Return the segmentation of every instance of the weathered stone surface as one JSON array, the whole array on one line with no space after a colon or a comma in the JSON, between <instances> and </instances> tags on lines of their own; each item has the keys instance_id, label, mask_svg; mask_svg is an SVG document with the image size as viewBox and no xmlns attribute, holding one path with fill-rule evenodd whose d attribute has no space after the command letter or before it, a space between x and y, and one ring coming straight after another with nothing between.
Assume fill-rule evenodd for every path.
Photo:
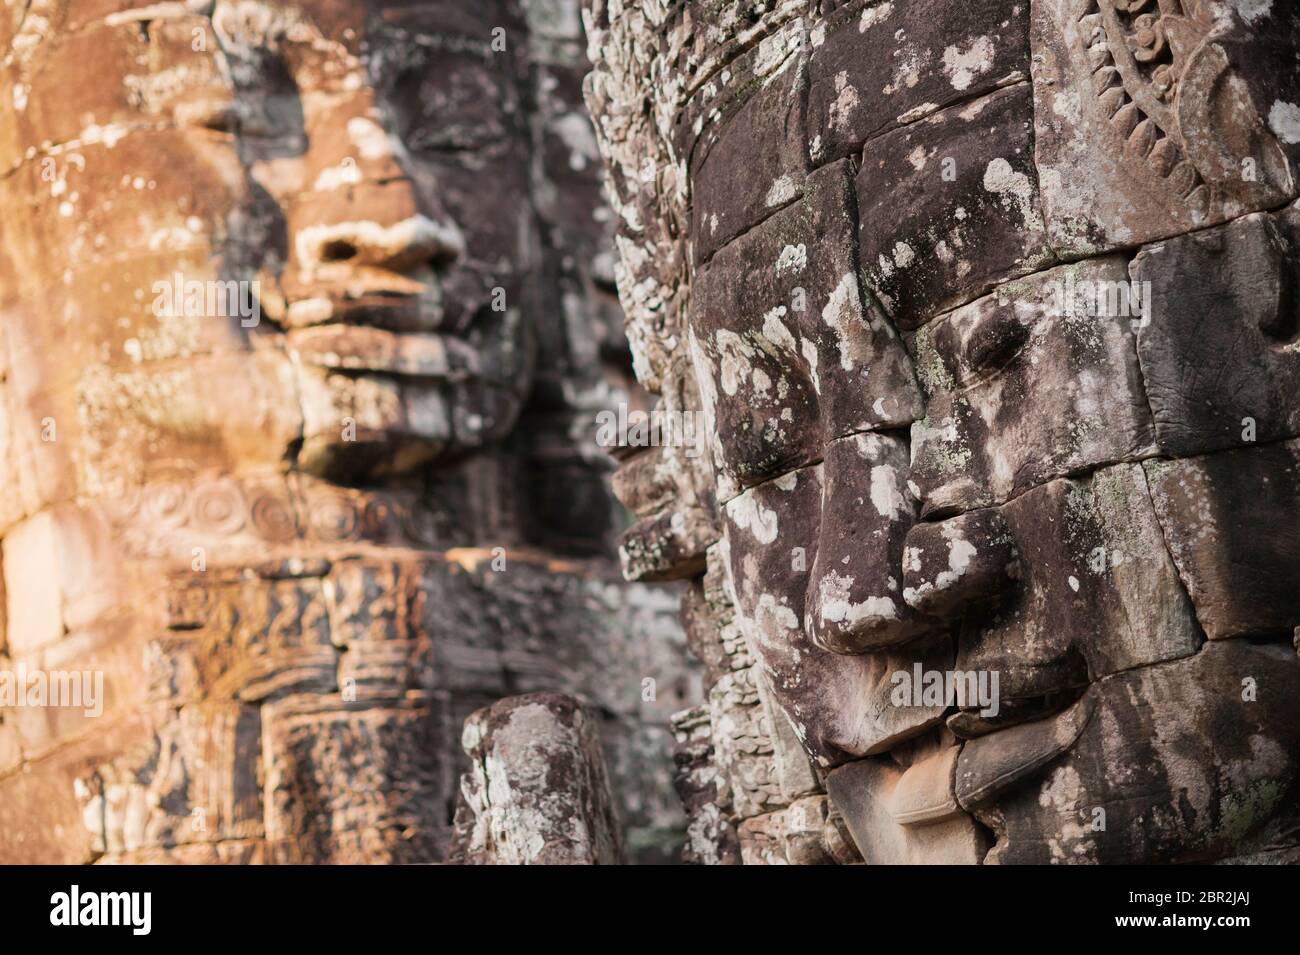
<instances>
[{"instance_id":1,"label":"weathered stone surface","mask_svg":"<svg viewBox=\"0 0 1300 955\"><path fill-rule=\"evenodd\" d=\"M1001 502L1053 478L1122 460L1135 459L1154 452L1154 431L1134 343L1133 319L1094 317L1073 302L1084 283L1128 282L1128 275L1121 260L1111 258L1058 268L1004 287L996 293L939 318L916 335L914 343L919 378L927 400L926 416L912 427L912 480L925 515L958 512Z\"/></svg>"},{"instance_id":2,"label":"weathered stone surface","mask_svg":"<svg viewBox=\"0 0 1300 955\"><path fill-rule=\"evenodd\" d=\"M955 106L868 143L857 179L862 267L865 280L900 329L910 332L934 314L984 294L1000 281L1040 269L1053 260L1046 239L1033 156L1033 103L1028 84L1018 84L964 105Z\"/></svg>"},{"instance_id":3,"label":"weathered stone surface","mask_svg":"<svg viewBox=\"0 0 1300 955\"><path fill-rule=\"evenodd\" d=\"M614 477L614 492L639 517L624 533L618 548L625 576L634 580L666 580L696 577L704 568L706 551L719 537L715 495L709 470L709 444L705 431L704 414L693 374L682 362L679 367L664 378L660 400L647 419L652 433L660 443L626 456Z\"/></svg>"},{"instance_id":4,"label":"weathered stone surface","mask_svg":"<svg viewBox=\"0 0 1300 955\"><path fill-rule=\"evenodd\" d=\"M914 521L919 506L906 485L908 466L906 443L896 437L877 434L859 434L830 443L822 467L824 485L820 521L820 533L807 598L809 636L817 646L835 653L858 653L896 645L934 629L934 622L920 618L903 599L903 542Z\"/></svg>"},{"instance_id":5,"label":"weathered stone surface","mask_svg":"<svg viewBox=\"0 0 1300 955\"><path fill-rule=\"evenodd\" d=\"M920 766L905 772L884 757L854 761L832 771L827 778L828 793L843 816L865 862L878 865L907 864L979 864L990 844L987 834L969 815L954 807L951 772L930 772ZM918 767L926 778L923 800L921 788L912 789L907 779ZM937 758L950 769L952 756L940 754ZM923 804L930 810L913 814Z\"/></svg>"},{"instance_id":6,"label":"weathered stone surface","mask_svg":"<svg viewBox=\"0 0 1300 955\"><path fill-rule=\"evenodd\" d=\"M1013 788L1035 774L1074 745L1094 714L1096 697L1086 691L1079 700L1062 712L1050 718L1032 721L973 740L963 747L955 769L955 797L962 807L971 810L993 802L999 794Z\"/></svg>"},{"instance_id":7,"label":"weathered stone surface","mask_svg":"<svg viewBox=\"0 0 1300 955\"><path fill-rule=\"evenodd\" d=\"M1082 723L1078 711L1069 711L1041 730L1033 724L1010 731L1021 738L999 743L1000 733L968 744L958 778L999 780L1007 789L997 796L986 785L967 792L962 801L986 799L974 812L998 834L989 862L1030 863L1190 862L1243 855L1286 844L1293 838L1299 769L1296 763L1297 722L1293 700L1300 683L1300 661L1289 649L1231 641L1208 644L1193 657L1122 673L1100 681L1088 691L1094 713Z\"/></svg>"},{"instance_id":8,"label":"weathered stone surface","mask_svg":"<svg viewBox=\"0 0 1300 955\"><path fill-rule=\"evenodd\" d=\"M697 198L692 207L691 230L696 265L708 260L725 243L802 194L808 162L804 135L803 104L807 82L807 41L799 21L763 40L756 49L730 64L717 81L706 84L687 105L676 138L679 155L688 163ZM735 176L738 164L747 166L747 176Z\"/></svg>"},{"instance_id":9,"label":"weathered stone surface","mask_svg":"<svg viewBox=\"0 0 1300 955\"><path fill-rule=\"evenodd\" d=\"M856 270L855 210L846 163L837 163L809 177L806 196L723 249L700 272L692 297L691 335L701 393L715 433L715 459L722 474L744 487L818 459L824 446L836 438L871 428L894 428L910 424L922 409L907 353L876 305L863 293ZM815 252L824 243L826 254Z\"/></svg>"},{"instance_id":10,"label":"weathered stone surface","mask_svg":"<svg viewBox=\"0 0 1300 955\"><path fill-rule=\"evenodd\" d=\"M221 702L182 706L151 740L102 768L89 781L78 783L78 795L94 851L114 855L159 847L258 839L265 837L263 796L257 772L261 748L261 722L257 707Z\"/></svg>"},{"instance_id":11,"label":"weathered stone surface","mask_svg":"<svg viewBox=\"0 0 1300 955\"><path fill-rule=\"evenodd\" d=\"M903 599L910 607L926 615L951 618L966 610L1000 602L1013 581L1021 577L1022 571L1015 541L1000 510L991 508L972 511L942 522L915 525L908 531L902 561Z\"/></svg>"},{"instance_id":12,"label":"weathered stone surface","mask_svg":"<svg viewBox=\"0 0 1300 955\"><path fill-rule=\"evenodd\" d=\"M1195 458L1148 462L1146 467L1155 506L1168 547L1193 603L1199 620L1210 639L1248 635L1287 636L1300 624L1300 604L1294 560L1300 546L1300 440L1257 448L1228 451Z\"/></svg>"},{"instance_id":13,"label":"weathered stone surface","mask_svg":"<svg viewBox=\"0 0 1300 955\"><path fill-rule=\"evenodd\" d=\"M1136 465L1121 465L1096 471L1087 480L1058 480L1030 491L999 509L1020 553L1021 577L1005 594L1003 606L965 616L958 654L959 670L999 672L1002 700L1031 699L1078 686L1115 672L1191 654L1201 645L1202 634L1165 544L1142 469Z\"/></svg>"},{"instance_id":14,"label":"weathered stone surface","mask_svg":"<svg viewBox=\"0 0 1300 955\"><path fill-rule=\"evenodd\" d=\"M908 766L893 793L892 812L895 821L904 826L927 825L957 817L961 813L954 791L954 775L961 747L948 745L929 755L922 757Z\"/></svg>"},{"instance_id":15,"label":"weathered stone surface","mask_svg":"<svg viewBox=\"0 0 1300 955\"><path fill-rule=\"evenodd\" d=\"M689 864L740 864L740 849L737 835L729 815L731 807L725 781L718 773L713 759L712 728L708 708L695 707L673 715L675 737L674 758L677 768L674 779L675 786L688 816L687 840L683 850L683 861Z\"/></svg>"},{"instance_id":16,"label":"weathered stone surface","mask_svg":"<svg viewBox=\"0 0 1300 955\"><path fill-rule=\"evenodd\" d=\"M103 679L93 706L0 697L0 862L438 862L445 858L462 755L456 742L463 719L506 694L564 690L581 697L610 756L608 771L633 860L660 861L674 856L686 823L671 793L670 714L701 694L684 652L671 593L616 581L615 542L625 520L603 483L611 464L592 436L598 411L650 402L635 391L614 292L611 212L603 201L591 123L581 114L582 32L575 1L455 0L244 3L50 0L0 13L0 86L0 477L8 493L0 507L0 680L20 673ZM676 576L716 538L711 489L701 482ZM669 449L669 481L703 472ZM679 411L695 398L681 388L662 400Z\"/></svg>"},{"instance_id":17,"label":"weathered stone surface","mask_svg":"<svg viewBox=\"0 0 1300 955\"><path fill-rule=\"evenodd\" d=\"M621 835L612 803L599 738L577 700L556 694L534 694L504 699L472 715L466 722L462 742L472 768L462 777L457 836L452 858L467 864L615 864L622 861Z\"/></svg>"},{"instance_id":18,"label":"weathered stone surface","mask_svg":"<svg viewBox=\"0 0 1300 955\"><path fill-rule=\"evenodd\" d=\"M671 510L640 519L625 531L619 545L620 560L627 580L658 581L685 579L698 575L704 568L706 548L716 539L714 522L710 516L698 510L686 512Z\"/></svg>"},{"instance_id":19,"label":"weathered stone surface","mask_svg":"<svg viewBox=\"0 0 1300 955\"><path fill-rule=\"evenodd\" d=\"M14 57L6 57L5 76L15 93L14 106L0 122L0 166L7 169L55 143L71 152L82 144L116 141L129 130L182 124L218 133L228 131L234 120L234 95L221 73L222 59L207 16L175 15L154 20L150 28L140 29L141 21L110 16L73 27L57 22L85 4L46 4L43 13L58 11L52 22L45 19L43 36L38 24L29 20ZM124 82L68 82L58 103L40 94L48 83L64 84L67 76L123 77ZM124 10L135 5L126 1L117 5Z\"/></svg>"},{"instance_id":20,"label":"weathered stone surface","mask_svg":"<svg viewBox=\"0 0 1300 955\"><path fill-rule=\"evenodd\" d=\"M844 824L825 795L816 795L799 800L783 810L748 818L741 825L739 835L743 865L794 865L859 864L862 860L856 849L845 837L841 830Z\"/></svg>"},{"instance_id":21,"label":"weathered stone surface","mask_svg":"<svg viewBox=\"0 0 1300 955\"><path fill-rule=\"evenodd\" d=\"M771 681L774 697L788 713L797 735L820 765L831 766L850 758L881 751L937 722L943 714L944 706L894 707L890 675L921 660L926 668L946 669L951 661L951 641L944 632L892 654L845 655L824 650L811 640L805 622L808 566L816 566L817 545L814 533L822 499L821 467L801 469L746 491L727 505L730 578L735 589L737 615L747 637Z\"/></svg>"},{"instance_id":22,"label":"weathered stone surface","mask_svg":"<svg viewBox=\"0 0 1300 955\"><path fill-rule=\"evenodd\" d=\"M1181 233L1285 202L1296 195L1300 137L1295 136L1285 104L1300 101L1300 83L1294 75L1294 51L1300 29L1295 10L1281 4L1248 8L1216 0L1191 0L1167 5L1137 4L1122 0L1047 0L1031 5L1031 39L1035 105L1035 157L1041 176L1044 209L1053 247L1064 256L1088 255Z\"/></svg>"},{"instance_id":23,"label":"weathered stone surface","mask_svg":"<svg viewBox=\"0 0 1300 955\"><path fill-rule=\"evenodd\" d=\"M852 862L847 832L871 861L1287 861L1296 850L1291 642L1296 638L1295 317L1296 163L1300 156L1300 22L1292 5L1202 0L700 2L587 0L591 106L619 223L620 285L642 380L657 388L693 366L715 466L647 481L647 522L717 500L721 520L702 583L688 597L691 640L709 662L709 723L694 722L692 812L698 859L723 859L733 830L745 864ZM770 703L784 709L830 795L786 789L780 733L766 735L751 708ZM850 364L837 366L818 318L820 300L847 274L859 292L835 333ZM715 612L720 562L735 611ZM968 689L929 697L905 693L908 684ZM812 310L798 312L794 293L816 289ZM754 660L727 652L741 634Z\"/></svg>"},{"instance_id":24,"label":"weathered stone surface","mask_svg":"<svg viewBox=\"0 0 1300 955\"><path fill-rule=\"evenodd\" d=\"M856 0L842 5L812 29L808 116L809 148L813 162L818 165L856 152L864 143L896 126L908 124L951 105L977 98L998 88L1029 78L1029 4L1006 0L956 7L944 0L913 0L903 3Z\"/></svg>"},{"instance_id":25,"label":"weathered stone surface","mask_svg":"<svg viewBox=\"0 0 1300 955\"><path fill-rule=\"evenodd\" d=\"M756 683L764 720L772 743L772 757L782 800L791 802L803 796L820 791L820 781L785 712L774 700L767 678L760 669Z\"/></svg>"},{"instance_id":26,"label":"weathered stone surface","mask_svg":"<svg viewBox=\"0 0 1300 955\"><path fill-rule=\"evenodd\" d=\"M1161 453L1181 457L1300 435L1300 352L1294 347L1298 319L1296 293L1300 276L1300 217L1294 207L1282 215L1253 214L1217 228L1179 237L1140 250L1130 269L1134 281L1147 285L1153 314L1137 330L1138 350Z\"/></svg>"}]
</instances>

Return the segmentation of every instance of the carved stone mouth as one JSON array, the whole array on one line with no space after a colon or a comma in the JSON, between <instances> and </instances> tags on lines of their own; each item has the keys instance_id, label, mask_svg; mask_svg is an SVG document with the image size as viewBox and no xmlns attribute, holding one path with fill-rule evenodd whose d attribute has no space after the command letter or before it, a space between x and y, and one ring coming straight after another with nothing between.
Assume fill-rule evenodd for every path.
<instances>
[{"instance_id":1,"label":"carved stone mouth","mask_svg":"<svg viewBox=\"0 0 1300 955\"><path fill-rule=\"evenodd\" d=\"M373 372L402 376L434 379L449 382L462 381L478 376L481 370L478 352L462 340L425 332L400 333L366 325L337 323L292 330L286 338L291 355L302 364L344 372L366 373Z\"/></svg>"},{"instance_id":2,"label":"carved stone mouth","mask_svg":"<svg viewBox=\"0 0 1300 955\"><path fill-rule=\"evenodd\" d=\"M447 318L441 277L430 267L409 274L361 266L334 264L296 274L291 272L277 278L265 271L259 274L263 309L271 319L289 330L333 323L367 325L399 332L437 331Z\"/></svg>"},{"instance_id":3,"label":"carved stone mouth","mask_svg":"<svg viewBox=\"0 0 1300 955\"><path fill-rule=\"evenodd\" d=\"M438 327L441 317L441 308L430 308L426 301L411 296L390 296L372 295L354 298L340 298L326 294L301 299L288 306L283 324L289 328L300 328L330 324L365 325L393 331L430 331Z\"/></svg>"}]
</instances>

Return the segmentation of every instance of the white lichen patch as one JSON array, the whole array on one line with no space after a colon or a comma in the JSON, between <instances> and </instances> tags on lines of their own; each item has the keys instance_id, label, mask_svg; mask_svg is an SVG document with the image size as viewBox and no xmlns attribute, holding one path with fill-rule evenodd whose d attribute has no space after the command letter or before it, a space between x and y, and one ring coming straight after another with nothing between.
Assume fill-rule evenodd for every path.
<instances>
[{"instance_id":1,"label":"white lichen patch","mask_svg":"<svg viewBox=\"0 0 1300 955\"><path fill-rule=\"evenodd\" d=\"M802 355L807 363L809 376L816 392L821 394L820 380L818 372L818 353L816 345L813 341L807 338L801 338L800 349Z\"/></svg>"},{"instance_id":2,"label":"white lichen patch","mask_svg":"<svg viewBox=\"0 0 1300 955\"><path fill-rule=\"evenodd\" d=\"M785 204L795 198L797 194L797 188L792 178L788 175L783 175L773 182L765 198L765 203L769 208Z\"/></svg>"},{"instance_id":3,"label":"white lichen patch","mask_svg":"<svg viewBox=\"0 0 1300 955\"><path fill-rule=\"evenodd\" d=\"M904 269L912 265L916 257L915 251L905 242L897 241L893 251L893 258L894 264L897 268Z\"/></svg>"},{"instance_id":4,"label":"white lichen patch","mask_svg":"<svg viewBox=\"0 0 1300 955\"><path fill-rule=\"evenodd\" d=\"M925 102L902 113L896 119L897 123L905 125L911 123L937 112L939 105L932 102Z\"/></svg>"},{"instance_id":5,"label":"white lichen patch","mask_svg":"<svg viewBox=\"0 0 1300 955\"><path fill-rule=\"evenodd\" d=\"M1253 26L1259 20L1266 16L1271 12L1273 0L1230 0L1237 11L1245 22Z\"/></svg>"},{"instance_id":6,"label":"white lichen patch","mask_svg":"<svg viewBox=\"0 0 1300 955\"><path fill-rule=\"evenodd\" d=\"M857 333L860 328L860 299L855 275L851 271L842 277L823 308L821 315L823 322L834 332L840 357L840 367L848 372L854 369L856 363L869 356L863 354L864 343L862 336Z\"/></svg>"},{"instance_id":7,"label":"white lichen patch","mask_svg":"<svg viewBox=\"0 0 1300 955\"><path fill-rule=\"evenodd\" d=\"M721 329L716 332L714 337L716 349L719 359L719 383L726 394L733 397L737 394L742 381L748 380L752 371L752 359L756 354L754 349L740 335L725 329Z\"/></svg>"},{"instance_id":8,"label":"white lichen patch","mask_svg":"<svg viewBox=\"0 0 1300 955\"><path fill-rule=\"evenodd\" d=\"M568 162L570 169L581 172L599 161L599 149L591 124L584 115L577 113L567 113L551 124L551 129L569 150Z\"/></svg>"},{"instance_id":9,"label":"white lichen patch","mask_svg":"<svg viewBox=\"0 0 1300 955\"><path fill-rule=\"evenodd\" d=\"M807 266L808 259L806 246L803 242L796 245L785 245L778 257L775 268L778 276L790 273L797 273L803 271Z\"/></svg>"},{"instance_id":10,"label":"white lichen patch","mask_svg":"<svg viewBox=\"0 0 1300 955\"><path fill-rule=\"evenodd\" d=\"M1016 208L1026 226L1039 230L1043 227L1035 202L1035 192L1033 184L1025 173L1015 170L1006 158L998 157L989 162L983 177L983 187L988 191L1000 197L1005 208Z\"/></svg>"},{"instance_id":11,"label":"white lichen patch","mask_svg":"<svg viewBox=\"0 0 1300 955\"><path fill-rule=\"evenodd\" d=\"M1300 143L1300 105L1278 100L1270 108L1268 119L1270 128L1281 141L1288 144Z\"/></svg>"},{"instance_id":12,"label":"white lichen patch","mask_svg":"<svg viewBox=\"0 0 1300 955\"><path fill-rule=\"evenodd\" d=\"M823 623L836 623L851 627L865 621L882 621L898 619L898 610L893 599L887 596L870 596L861 601L851 601L850 594L855 579L832 570L824 575L819 582L818 596L819 616Z\"/></svg>"},{"instance_id":13,"label":"white lichen patch","mask_svg":"<svg viewBox=\"0 0 1300 955\"><path fill-rule=\"evenodd\" d=\"M776 540L778 532L778 517L775 511L764 507L759 502L753 492L740 495L727 504L728 515L735 526L750 533L759 544L769 544Z\"/></svg>"},{"instance_id":14,"label":"white lichen patch","mask_svg":"<svg viewBox=\"0 0 1300 955\"><path fill-rule=\"evenodd\" d=\"M356 148L361 158L369 160L382 160L400 153L400 147L376 121L367 117L354 117L348 120L346 128L349 140Z\"/></svg>"},{"instance_id":15,"label":"white lichen patch","mask_svg":"<svg viewBox=\"0 0 1300 955\"><path fill-rule=\"evenodd\" d=\"M858 24L858 33L864 33L869 29L886 20L893 13L894 9L892 2L887 2L864 10Z\"/></svg>"},{"instance_id":16,"label":"white lichen patch","mask_svg":"<svg viewBox=\"0 0 1300 955\"><path fill-rule=\"evenodd\" d=\"M943 55L943 71L955 90L963 91L969 88L974 79L990 70L993 66L995 49L992 40L987 36L981 36L974 39L966 49L962 49L960 45L952 45L945 48Z\"/></svg>"},{"instance_id":17,"label":"white lichen patch","mask_svg":"<svg viewBox=\"0 0 1300 955\"><path fill-rule=\"evenodd\" d=\"M897 521L900 515L910 511L909 504L901 489L897 471L893 466L881 464L871 468L870 498L873 506L880 516L890 521Z\"/></svg>"},{"instance_id":18,"label":"white lichen patch","mask_svg":"<svg viewBox=\"0 0 1300 955\"><path fill-rule=\"evenodd\" d=\"M841 71L834 79L836 98L831 104L829 110L829 123L832 128L843 130L848 128L853 114L860 102L858 91L848 83L848 76L846 71Z\"/></svg>"},{"instance_id":19,"label":"white lichen patch","mask_svg":"<svg viewBox=\"0 0 1300 955\"><path fill-rule=\"evenodd\" d=\"M762 326L763 337L779 349L792 355L797 351L796 343L793 335L781 320L788 310L783 306L777 306L764 315Z\"/></svg>"}]
</instances>

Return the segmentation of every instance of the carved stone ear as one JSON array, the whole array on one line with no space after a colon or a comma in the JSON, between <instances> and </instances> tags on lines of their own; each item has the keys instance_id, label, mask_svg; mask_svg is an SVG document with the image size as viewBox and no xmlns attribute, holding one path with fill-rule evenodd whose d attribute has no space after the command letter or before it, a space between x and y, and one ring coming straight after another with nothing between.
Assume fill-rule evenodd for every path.
<instances>
[{"instance_id":1,"label":"carved stone ear","mask_svg":"<svg viewBox=\"0 0 1300 955\"><path fill-rule=\"evenodd\" d=\"M1095 710L1095 692L1091 687L1075 704L1055 717L1021 725L970 741L963 748L957 763L955 787L957 802L968 811L989 802L1001 793L1025 781L1050 762L1070 749L1085 729Z\"/></svg>"},{"instance_id":2,"label":"carved stone ear","mask_svg":"<svg viewBox=\"0 0 1300 955\"><path fill-rule=\"evenodd\" d=\"M1228 54L1220 43L1209 42L1201 45L1190 57L1180 79L1176 108L1178 125L1181 130L1217 129L1219 136L1184 136L1184 146L1198 171L1212 186L1242 197L1251 207L1259 207L1293 190L1293 181L1286 154L1255 108L1246 85L1234 72ZM1254 177L1246 180L1241 174L1241 156L1260 157ZM1228 128L1224 129L1219 117L1228 118ZM1244 144L1247 149L1238 155Z\"/></svg>"}]
</instances>

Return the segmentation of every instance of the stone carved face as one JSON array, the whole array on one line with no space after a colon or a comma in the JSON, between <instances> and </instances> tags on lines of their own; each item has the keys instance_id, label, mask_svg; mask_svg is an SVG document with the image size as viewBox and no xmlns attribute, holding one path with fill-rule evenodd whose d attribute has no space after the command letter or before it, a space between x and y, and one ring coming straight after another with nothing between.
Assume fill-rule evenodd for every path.
<instances>
[{"instance_id":1,"label":"stone carved face","mask_svg":"<svg viewBox=\"0 0 1300 955\"><path fill-rule=\"evenodd\" d=\"M579 71L563 57L581 43L576 21L557 25L543 72L516 4L470 0L145 3L141 0L44 0L0 21L6 107L0 114L0 332L0 459L8 492L0 509L6 603L0 665L102 671L102 716L66 709L4 709L0 722L0 786L5 792L0 857L29 860L354 861L441 859L451 824L459 725L470 712L507 693L564 688L584 694L591 653L606 647L621 595L570 564L515 553L525 538L512 480L542 476L582 501L543 529L579 512L590 526L609 519L598 476L565 437L549 443L545 463L521 442L503 444L531 384L539 266L529 123L542 143L563 142L521 102L525 68L564 78ZM598 247L597 181L562 167L575 186L566 241ZM552 123L581 122L573 92L539 94ZM529 437L541 445L579 411L556 400ZM591 362L546 370L577 392L601 372L593 347ZM626 681L601 677L613 713ZM582 326L581 300L565 332ZM14 775L16 752L32 770Z\"/></svg>"},{"instance_id":2,"label":"stone carved face","mask_svg":"<svg viewBox=\"0 0 1300 955\"><path fill-rule=\"evenodd\" d=\"M254 189L270 201L264 274L275 292L264 300L295 358L306 411L302 467L321 473L347 472L373 455L376 468L409 471L454 450L472 448L509 430L526 389L531 358L525 311L536 307L525 284L536 239L528 193L526 152L511 59L492 32L500 23L444 3L309 3L281 5L235 4L220 7L213 18L233 80L235 129ZM357 420L357 441L340 438L337 418Z\"/></svg>"},{"instance_id":3,"label":"stone carved face","mask_svg":"<svg viewBox=\"0 0 1300 955\"><path fill-rule=\"evenodd\" d=\"M28 191L14 190L4 268L11 348L25 370L17 378L31 405L63 427L61 460L50 454L45 481L74 494L139 483L169 460L203 464L295 463L306 472L351 482L426 471L430 464L502 436L515 420L531 367L529 256L535 244L512 56L491 50L493 17L470 16L455 3L234 3L195 5L195 15L151 18L127 5L28 46L18 43L21 103L7 130L6 159ZM42 79L72 65L97 81L72 89ZM28 150L52 143L47 157L23 163Z\"/></svg>"},{"instance_id":4,"label":"stone carved face","mask_svg":"<svg viewBox=\"0 0 1300 955\"><path fill-rule=\"evenodd\" d=\"M1291 11L1237 13L1229 3L1102 0L964 5L848 2L825 14L774 13L755 30L765 37L738 56L723 45L697 55L703 82L657 104L676 121L665 151L686 175L690 225L682 329L710 426L724 549L738 612L778 700L828 783L868 861L980 861L989 845L966 811L995 831L1001 861L1196 859L1247 853L1268 845L1300 769L1287 751L1300 729L1285 700L1299 672L1288 645L1300 618L1295 544L1300 521L1296 284L1300 277L1297 189L1296 80L1268 66L1295 58L1300 25ZM997 675L997 703L897 697L894 676L914 669ZM1251 709L1242 682L1268 683L1271 703ZM1250 819L1227 820L1229 805L1259 799ZM1221 734L1220 750L1191 744L1211 731ZM611 42L608 72L630 69ZM1109 830L1093 827L1097 808L1111 812ZM597 111L619 101L598 86Z\"/></svg>"}]
</instances>

